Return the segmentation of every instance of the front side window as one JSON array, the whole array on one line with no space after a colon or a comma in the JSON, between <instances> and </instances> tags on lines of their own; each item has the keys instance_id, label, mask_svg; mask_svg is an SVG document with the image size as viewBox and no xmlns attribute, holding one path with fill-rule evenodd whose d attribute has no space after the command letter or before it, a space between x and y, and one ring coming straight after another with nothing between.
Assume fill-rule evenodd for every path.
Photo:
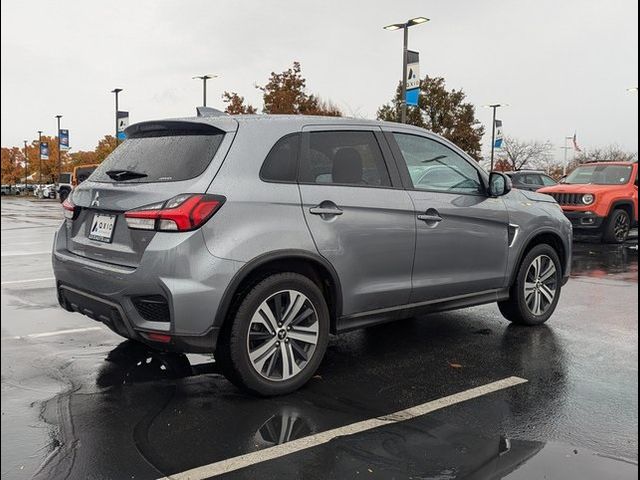
<instances>
[{"instance_id":1,"label":"front side window","mask_svg":"<svg viewBox=\"0 0 640 480\"><path fill-rule=\"evenodd\" d=\"M538 185L542 186L542 180L539 174L527 174L525 175L524 176L524 182L522 183L533 185Z\"/></svg>"},{"instance_id":2,"label":"front side window","mask_svg":"<svg viewBox=\"0 0 640 480\"><path fill-rule=\"evenodd\" d=\"M563 183L572 184L585 184L608 185L620 185L628 183L630 179L633 170L632 166L622 165L584 165L578 167L572 172L567 177Z\"/></svg>"},{"instance_id":3,"label":"front side window","mask_svg":"<svg viewBox=\"0 0 640 480\"><path fill-rule=\"evenodd\" d=\"M399 147L408 169L414 189L439 191L453 193L479 194L483 192L482 184L478 170L471 165L467 160L443 144L431 139L414 135L399 133L394 133L394 137Z\"/></svg>"},{"instance_id":4,"label":"front side window","mask_svg":"<svg viewBox=\"0 0 640 480\"><path fill-rule=\"evenodd\" d=\"M309 133L309 147L303 156L300 167L300 183L344 185L379 187L387 187L391 185L390 178L379 145L373 132L369 131L323 131Z\"/></svg>"}]
</instances>

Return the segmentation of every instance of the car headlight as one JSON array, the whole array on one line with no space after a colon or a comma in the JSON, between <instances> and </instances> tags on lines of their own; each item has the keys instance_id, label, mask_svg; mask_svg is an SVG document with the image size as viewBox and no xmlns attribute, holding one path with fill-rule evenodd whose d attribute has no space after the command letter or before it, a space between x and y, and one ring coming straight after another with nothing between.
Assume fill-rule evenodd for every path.
<instances>
[{"instance_id":1,"label":"car headlight","mask_svg":"<svg viewBox=\"0 0 640 480\"><path fill-rule=\"evenodd\" d=\"M582 197L582 201L585 205L589 205L593 203L595 199L594 195L592 194L584 194Z\"/></svg>"}]
</instances>

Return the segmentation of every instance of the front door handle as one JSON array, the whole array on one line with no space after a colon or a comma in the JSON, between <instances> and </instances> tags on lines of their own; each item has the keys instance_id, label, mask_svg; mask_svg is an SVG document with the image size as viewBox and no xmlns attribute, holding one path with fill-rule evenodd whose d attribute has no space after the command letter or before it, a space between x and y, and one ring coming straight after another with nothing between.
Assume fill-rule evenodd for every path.
<instances>
[{"instance_id":1,"label":"front door handle","mask_svg":"<svg viewBox=\"0 0 640 480\"><path fill-rule=\"evenodd\" d=\"M310 208L309 212L314 215L329 216L334 216L344 214L342 210L336 206L323 206L322 204L315 207Z\"/></svg>"}]
</instances>

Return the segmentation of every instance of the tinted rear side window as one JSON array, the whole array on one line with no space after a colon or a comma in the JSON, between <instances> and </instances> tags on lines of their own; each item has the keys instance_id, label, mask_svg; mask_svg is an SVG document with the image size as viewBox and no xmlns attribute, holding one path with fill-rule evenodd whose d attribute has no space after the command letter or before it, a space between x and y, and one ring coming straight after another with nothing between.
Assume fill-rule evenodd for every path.
<instances>
[{"instance_id":1,"label":"tinted rear side window","mask_svg":"<svg viewBox=\"0 0 640 480\"><path fill-rule=\"evenodd\" d=\"M115 183L115 180L105 173L111 170L129 170L147 175L145 177L126 180L127 183L142 183L179 181L194 178L203 173L215 155L224 137L224 133L211 127L210 132L204 133L202 128L195 130L184 129L172 131L164 129L157 131L147 131L127 139L103 161L91 176L91 181Z\"/></svg>"},{"instance_id":2,"label":"tinted rear side window","mask_svg":"<svg viewBox=\"0 0 640 480\"><path fill-rule=\"evenodd\" d=\"M309 137L309 149L303 156L300 167L300 182L305 183L369 186L378 187L391 185L390 178L380 148L373 132L365 131L334 131L330 132L310 132Z\"/></svg>"},{"instance_id":3,"label":"tinted rear side window","mask_svg":"<svg viewBox=\"0 0 640 480\"><path fill-rule=\"evenodd\" d=\"M280 139L273 147L267 156L259 174L263 180L278 182L295 182L297 174L297 166L299 146L299 134L291 134Z\"/></svg>"}]
</instances>

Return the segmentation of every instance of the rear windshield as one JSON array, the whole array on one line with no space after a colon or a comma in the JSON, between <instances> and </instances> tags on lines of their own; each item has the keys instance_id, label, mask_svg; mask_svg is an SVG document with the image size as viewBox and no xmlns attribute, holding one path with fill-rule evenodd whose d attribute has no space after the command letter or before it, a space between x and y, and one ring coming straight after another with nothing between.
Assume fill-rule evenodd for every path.
<instances>
[{"instance_id":1,"label":"rear windshield","mask_svg":"<svg viewBox=\"0 0 640 480\"><path fill-rule=\"evenodd\" d=\"M168 131L164 129L157 131L146 131L127 139L111 153L93 173L90 177L90 181L113 183L119 182L134 183L168 182L185 180L197 177L203 173L215 155L225 134L220 131L212 129L205 133L201 129ZM107 175L108 171L130 171L145 175L140 177L123 180L117 180Z\"/></svg>"},{"instance_id":2,"label":"rear windshield","mask_svg":"<svg viewBox=\"0 0 640 480\"><path fill-rule=\"evenodd\" d=\"M577 168L565 179L563 183L570 184L586 184L609 185L619 185L628 183L632 172L632 167L623 165L590 165L588 166L581 166Z\"/></svg>"}]
</instances>

